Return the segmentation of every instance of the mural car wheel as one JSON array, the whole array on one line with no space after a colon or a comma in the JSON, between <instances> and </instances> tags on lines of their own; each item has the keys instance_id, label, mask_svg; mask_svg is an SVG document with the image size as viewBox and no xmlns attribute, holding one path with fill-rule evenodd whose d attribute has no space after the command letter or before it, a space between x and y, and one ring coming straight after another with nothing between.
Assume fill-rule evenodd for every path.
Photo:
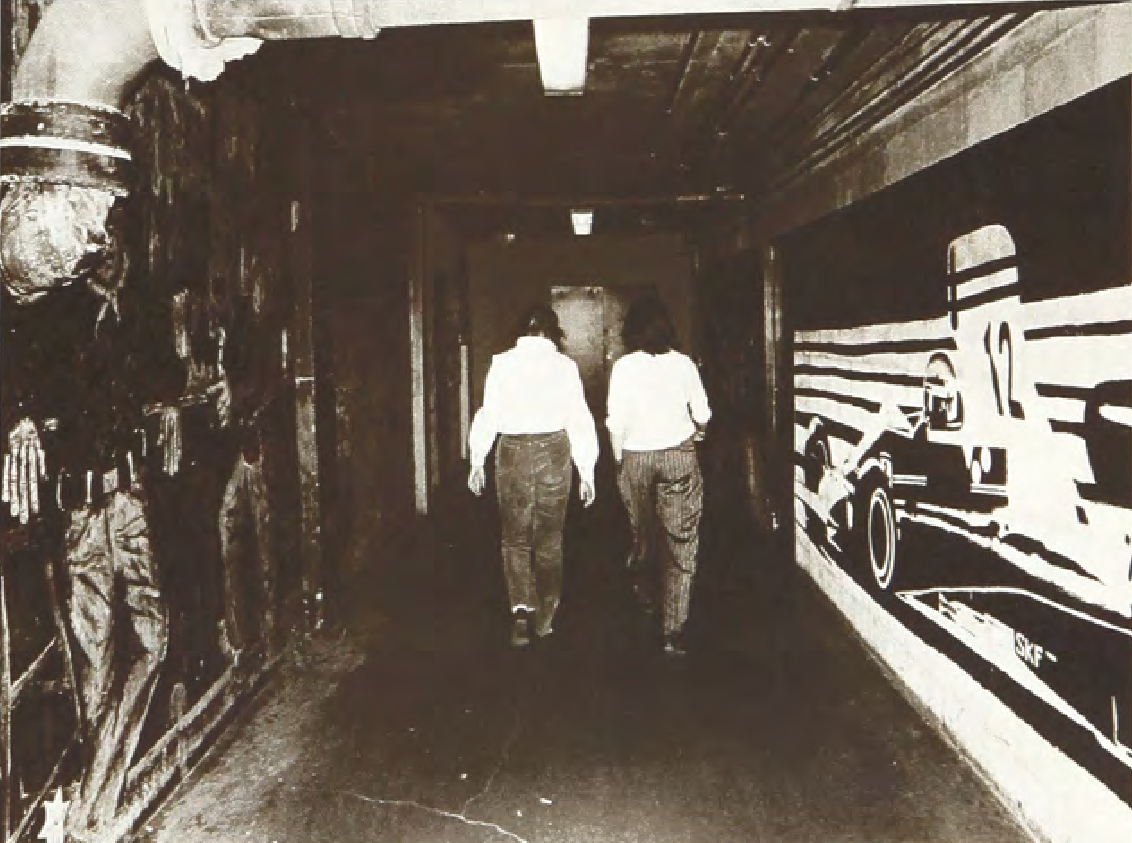
<instances>
[{"instance_id":1,"label":"mural car wheel","mask_svg":"<svg viewBox=\"0 0 1132 843\"><path fill-rule=\"evenodd\" d=\"M861 498L862 506L859 510L861 518L859 523L861 548L869 563L874 582L882 590L888 590L891 586L895 575L897 534L895 513L887 483L880 480L875 480L867 485Z\"/></svg>"}]
</instances>

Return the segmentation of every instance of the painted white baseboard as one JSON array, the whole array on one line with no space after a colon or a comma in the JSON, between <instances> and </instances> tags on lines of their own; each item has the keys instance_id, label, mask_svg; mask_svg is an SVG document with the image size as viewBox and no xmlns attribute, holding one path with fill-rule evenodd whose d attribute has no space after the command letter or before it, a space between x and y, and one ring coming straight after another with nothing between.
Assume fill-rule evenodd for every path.
<instances>
[{"instance_id":1,"label":"painted white baseboard","mask_svg":"<svg viewBox=\"0 0 1132 843\"><path fill-rule=\"evenodd\" d=\"M973 766L1007 808L1036 839L1050 843L1127 843L1132 840L1132 809L1093 776L1049 742L952 661L920 639L878 605L865 590L818 549L798 525L796 551L798 562L849 621L864 643L914 705Z\"/></svg>"}]
</instances>

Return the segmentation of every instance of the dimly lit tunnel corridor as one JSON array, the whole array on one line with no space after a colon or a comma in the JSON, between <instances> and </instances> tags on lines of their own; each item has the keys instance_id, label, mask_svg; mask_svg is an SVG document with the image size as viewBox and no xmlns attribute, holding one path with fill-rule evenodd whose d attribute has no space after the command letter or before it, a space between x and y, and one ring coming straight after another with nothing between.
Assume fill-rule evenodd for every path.
<instances>
[{"instance_id":1,"label":"dimly lit tunnel corridor","mask_svg":"<svg viewBox=\"0 0 1132 843\"><path fill-rule=\"evenodd\" d=\"M0 839L14 843L187 843L221 841L948 843L1116 843L1132 835L1132 3L891 0L609 0L461 2L454 0L3 0L0 237L3 494L0 557ZM549 305L598 438L591 507L574 432L559 606L552 630L520 637L505 563L504 443L548 428L499 428L475 496L476 431L500 393L487 379L526 340L555 338L522 322L532 305ZM642 302L661 302L711 409L706 425L689 398L681 436L657 450L692 460L704 482L688 619L674 635L664 595L642 602L639 574L679 568L676 529L660 515L657 550L634 568L626 474L611 382L644 352L626 317ZM551 387L534 379L517 395L540 411ZM673 368L650 387L668 394Z\"/></svg>"}]
</instances>

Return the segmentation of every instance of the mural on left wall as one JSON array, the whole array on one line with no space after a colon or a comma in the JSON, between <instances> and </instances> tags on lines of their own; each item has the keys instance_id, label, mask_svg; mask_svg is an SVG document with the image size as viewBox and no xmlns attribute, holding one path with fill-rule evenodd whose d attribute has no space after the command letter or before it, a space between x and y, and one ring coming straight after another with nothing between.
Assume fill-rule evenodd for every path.
<instances>
[{"instance_id":1,"label":"mural on left wall","mask_svg":"<svg viewBox=\"0 0 1132 843\"><path fill-rule=\"evenodd\" d=\"M276 192L258 189L275 161L256 133L260 106L232 88L194 93L158 70L144 82L128 108L136 139L137 177L128 197L116 199L107 229L73 276L31 292L6 270L0 308L0 403L3 452L0 567L0 840L121 840L153 798L196 759L204 739L279 654L285 612L299 586L288 531L298 499L285 462L293 441L284 322L287 304L279 243L288 221ZM36 183L6 170L0 205L7 223L25 194L54 195L67 187Z\"/></svg>"}]
</instances>

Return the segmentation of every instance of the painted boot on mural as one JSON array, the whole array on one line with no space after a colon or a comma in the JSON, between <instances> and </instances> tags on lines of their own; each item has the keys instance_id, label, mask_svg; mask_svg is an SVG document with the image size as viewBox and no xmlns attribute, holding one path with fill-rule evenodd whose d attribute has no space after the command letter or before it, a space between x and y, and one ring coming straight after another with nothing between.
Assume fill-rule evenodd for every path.
<instances>
[{"instance_id":1,"label":"painted boot on mural","mask_svg":"<svg viewBox=\"0 0 1132 843\"><path fill-rule=\"evenodd\" d=\"M218 623L219 631L219 647L226 661L233 667L237 667L243 650L235 646L231 639L226 622L222 620Z\"/></svg>"}]
</instances>

